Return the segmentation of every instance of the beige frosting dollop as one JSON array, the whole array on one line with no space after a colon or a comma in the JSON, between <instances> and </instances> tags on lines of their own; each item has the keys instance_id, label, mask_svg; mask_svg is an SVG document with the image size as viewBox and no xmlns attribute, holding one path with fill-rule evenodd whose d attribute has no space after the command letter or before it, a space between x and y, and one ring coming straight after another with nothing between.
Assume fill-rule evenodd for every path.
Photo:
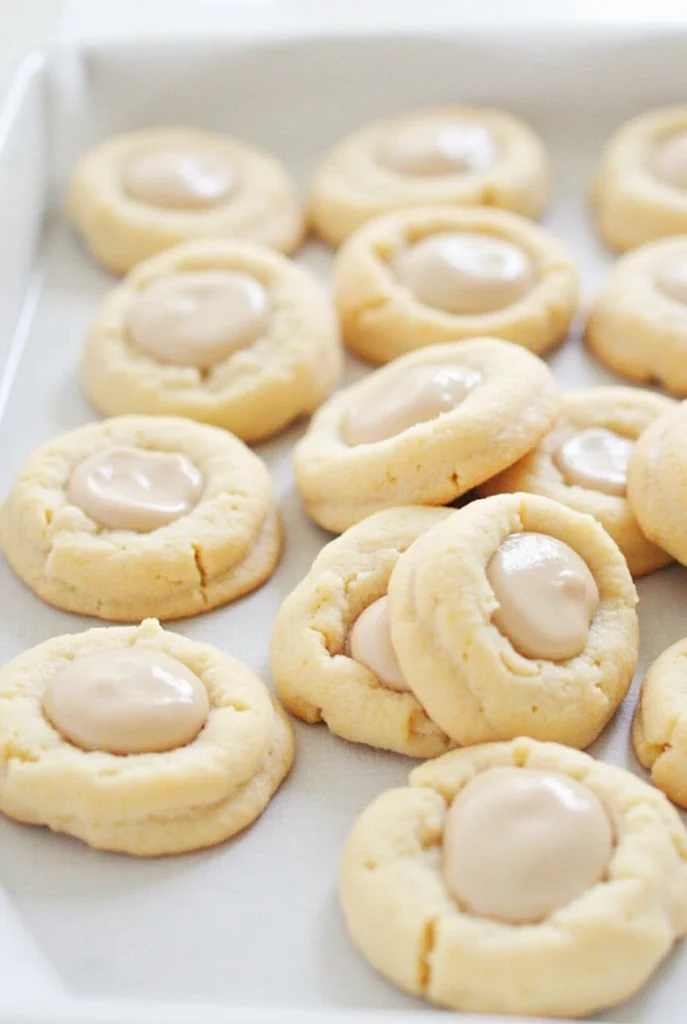
<instances>
[{"instance_id":1,"label":"beige frosting dollop","mask_svg":"<svg viewBox=\"0 0 687 1024\"><path fill-rule=\"evenodd\" d=\"M511 924L536 924L583 894L606 877L614 842L612 825L602 804L589 788L568 776L523 768L503 767L482 771L460 791L448 810L443 842L443 871L446 884L453 897L471 913Z\"/></svg>"},{"instance_id":2,"label":"beige frosting dollop","mask_svg":"<svg viewBox=\"0 0 687 1024\"><path fill-rule=\"evenodd\" d=\"M125 446L113 446L93 454L75 467L68 484L67 493L70 502L78 506L97 523L112 530L152 531L185 515L198 503L202 493L204 481L201 472L182 454L147 450Z\"/></svg>"},{"instance_id":3,"label":"beige frosting dollop","mask_svg":"<svg viewBox=\"0 0 687 1024\"><path fill-rule=\"evenodd\" d=\"M151 151L134 157L122 168L122 184L126 193L137 201L163 208L183 210L197 210L212 207L226 200L235 190L238 184L237 170L225 154L206 150L196 150L189 148L176 148Z\"/></svg>"},{"instance_id":4,"label":"beige frosting dollop","mask_svg":"<svg viewBox=\"0 0 687 1024\"><path fill-rule=\"evenodd\" d=\"M492 166L496 159L497 149L493 134L481 125L453 119L429 118L405 125L384 138L378 152L378 158L383 165L394 172L406 175L420 177L482 171Z\"/></svg>"},{"instance_id":5,"label":"beige frosting dollop","mask_svg":"<svg viewBox=\"0 0 687 1024\"><path fill-rule=\"evenodd\" d=\"M389 619L388 598L384 596L371 604L358 616L349 634L347 644L348 653L351 658L369 668L377 677L380 683L390 689L401 691L409 690L392 644Z\"/></svg>"},{"instance_id":6,"label":"beige frosting dollop","mask_svg":"<svg viewBox=\"0 0 687 1024\"><path fill-rule=\"evenodd\" d=\"M683 130L673 134L654 149L652 160L652 167L656 176L663 182L680 189L687 189L687 131Z\"/></svg>"},{"instance_id":7,"label":"beige frosting dollop","mask_svg":"<svg viewBox=\"0 0 687 1024\"><path fill-rule=\"evenodd\" d=\"M109 649L78 657L56 675L47 686L43 701L45 714L56 729L70 742L84 750L96 750L121 755L169 751L189 744L205 725L209 712L209 701L206 687L200 679L180 661L161 652L139 648Z\"/></svg>"},{"instance_id":8,"label":"beige frosting dollop","mask_svg":"<svg viewBox=\"0 0 687 1024\"><path fill-rule=\"evenodd\" d=\"M130 341L160 362L193 366L203 370L208 370L240 349L250 345L264 333L269 321L269 299L263 286L248 273L225 270L208 270L170 274L154 282L136 296L129 312L128 324Z\"/></svg>"},{"instance_id":9,"label":"beige frosting dollop","mask_svg":"<svg viewBox=\"0 0 687 1024\"><path fill-rule=\"evenodd\" d=\"M401 283L424 304L455 315L478 315L502 309L516 302L532 289L535 277L531 260L521 248L505 240L474 232L439 232L400 250L393 259L393 267Z\"/></svg>"},{"instance_id":10,"label":"beige frosting dollop","mask_svg":"<svg viewBox=\"0 0 687 1024\"><path fill-rule=\"evenodd\" d=\"M675 253L664 259L657 267L655 278L655 284L658 290L671 299L679 303L687 305L687 250L683 253Z\"/></svg>"},{"instance_id":11,"label":"beige frosting dollop","mask_svg":"<svg viewBox=\"0 0 687 1024\"><path fill-rule=\"evenodd\" d=\"M581 653L586 645L589 627L597 611L600 599L597 584L586 563L570 546L554 537L536 532L522 532L509 535L499 546L487 566L487 576L499 605L491 621L525 657L557 661L570 659Z\"/></svg>"},{"instance_id":12,"label":"beige frosting dollop","mask_svg":"<svg viewBox=\"0 0 687 1024\"><path fill-rule=\"evenodd\" d=\"M342 420L340 435L345 443L352 446L385 440L417 424L428 421L457 407L482 380L480 372L465 367L430 365L416 367L398 376L394 382L378 389L378 394L368 394L360 401L349 406Z\"/></svg>"},{"instance_id":13,"label":"beige frosting dollop","mask_svg":"<svg viewBox=\"0 0 687 1024\"><path fill-rule=\"evenodd\" d=\"M624 496L626 492L628 464L636 442L605 428L592 427L581 430L562 443L554 454L554 461L568 484L599 491L616 496Z\"/></svg>"}]
</instances>

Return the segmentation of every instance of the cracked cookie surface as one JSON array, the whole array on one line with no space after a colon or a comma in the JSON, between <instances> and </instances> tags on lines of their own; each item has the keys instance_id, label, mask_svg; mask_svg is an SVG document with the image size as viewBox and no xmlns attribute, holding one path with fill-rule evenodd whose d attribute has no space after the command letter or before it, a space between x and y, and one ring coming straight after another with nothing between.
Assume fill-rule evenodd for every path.
<instances>
[{"instance_id":1,"label":"cracked cookie surface","mask_svg":"<svg viewBox=\"0 0 687 1024\"><path fill-rule=\"evenodd\" d=\"M294 740L288 721L261 681L247 667L219 649L163 630L156 621L147 620L139 626L91 629L81 634L58 636L16 657L0 670L0 739L2 775L0 810L11 818L72 835L97 848L144 856L180 853L221 843L247 826L261 814L293 764ZM180 662L201 681L207 693L209 706L206 722L189 744L164 751L117 755L98 749L83 750L65 738L42 710L46 691L61 671L85 657L143 652L149 655L163 654Z\"/></svg>"},{"instance_id":2,"label":"cracked cookie surface","mask_svg":"<svg viewBox=\"0 0 687 1024\"><path fill-rule=\"evenodd\" d=\"M616 711L627 692L637 663L639 637L636 591L623 556L604 528L589 515L578 513L552 500L528 494L503 494L473 502L420 537L400 558L388 582L392 641L408 684L431 716L459 745L510 739L522 734L583 749L594 741ZM524 653L511 633L493 620L503 612L489 568L496 553L507 539L529 533L547 536L564 544L584 562L598 590L598 605L574 655L554 658ZM549 587L543 606L566 594L563 578ZM538 598L538 583L522 590L524 614ZM565 602L552 617L563 619L570 606Z\"/></svg>"},{"instance_id":3,"label":"cracked cookie surface","mask_svg":"<svg viewBox=\"0 0 687 1024\"><path fill-rule=\"evenodd\" d=\"M442 206L405 209L371 221L353 235L338 252L334 269L334 296L347 346L357 355L374 363L385 363L405 353L429 345L482 336L491 336L514 342L540 354L563 339L576 310L578 298L577 273L571 257L551 234L521 217L494 209Z\"/></svg>"},{"instance_id":4,"label":"cracked cookie surface","mask_svg":"<svg viewBox=\"0 0 687 1024\"><path fill-rule=\"evenodd\" d=\"M432 757L444 752L450 745L449 739L431 720L412 693L386 687L371 666L354 659L346 641L353 626L365 610L384 597L391 572L401 553L425 530L447 518L451 510L410 507L376 513L324 547L305 578L284 601L277 616L271 642L271 668L278 695L288 710L308 723L325 722L331 732L348 740L419 757Z\"/></svg>"},{"instance_id":5,"label":"cracked cookie surface","mask_svg":"<svg viewBox=\"0 0 687 1024\"><path fill-rule=\"evenodd\" d=\"M108 138L83 156L71 175L66 202L68 214L99 261L114 272L127 272L141 261L182 242L198 238L234 238L266 245L287 253L299 246L304 233L304 219L295 187L284 167L275 157L239 139L220 134L179 127L156 127ZM172 161L172 166L159 163L160 158Z\"/></svg>"},{"instance_id":6,"label":"cracked cookie surface","mask_svg":"<svg viewBox=\"0 0 687 1024\"><path fill-rule=\"evenodd\" d=\"M360 815L347 841L340 872L339 894L353 944L373 967L399 987L447 1008L464 1011L581 1017L624 1001L640 989L687 928L687 837L679 817L664 796L627 772L562 746L519 738L507 743L494 743L449 753L412 771L409 787L383 793ZM476 776L495 768L527 769L565 776L587 787L603 807L613 827L614 845L604 878L536 924L514 925L472 913L451 895L443 875L442 846L449 805Z\"/></svg>"},{"instance_id":7,"label":"cracked cookie surface","mask_svg":"<svg viewBox=\"0 0 687 1024\"><path fill-rule=\"evenodd\" d=\"M332 391L343 366L338 327L329 301L313 279L300 267L267 248L246 243L209 240L178 246L136 267L106 299L91 326L80 372L85 391L95 406L104 416L131 413L179 415L221 427L250 442L261 440L285 428L292 421L313 411ZM162 359L139 345L133 328L146 300L149 304L158 289L153 324L146 323L145 340L164 341L165 333L180 336L189 361L175 360L160 342ZM233 350L230 342L251 319L250 312L240 320L241 306L229 288L235 282L254 284L266 308L260 316L253 314L256 335L239 338ZM214 339L224 329L228 345L224 351L218 350L216 360L193 366L204 329ZM220 280L216 292L202 299L203 275L208 284ZM170 293L158 294L167 283Z\"/></svg>"},{"instance_id":8,"label":"cracked cookie surface","mask_svg":"<svg viewBox=\"0 0 687 1024\"><path fill-rule=\"evenodd\" d=\"M400 505L446 505L522 457L551 428L561 405L561 392L545 362L519 346L491 338L479 338L461 342L431 346L400 358L333 396L315 413L308 430L294 450L294 465L297 485L308 516L325 528L338 533L376 511ZM362 426L376 429L375 417L388 419L389 429L370 442L361 438ZM408 425L394 418L403 414L406 392L413 399L408 408ZM426 411L434 398L446 399L441 409ZM436 370L435 393L422 390ZM450 384L460 385L452 393Z\"/></svg>"},{"instance_id":9,"label":"cracked cookie surface","mask_svg":"<svg viewBox=\"0 0 687 1024\"><path fill-rule=\"evenodd\" d=\"M281 546L281 526L266 466L241 441L224 431L177 417L122 416L80 427L45 444L27 458L0 510L0 548L17 575L46 602L65 610L117 621L133 622L149 616L167 620L194 615L236 599L260 586L274 572ZM69 498L75 469L89 460L123 445L144 453L163 453L188 460L202 481L196 504L175 519L146 532L133 529L109 529Z\"/></svg>"}]
</instances>

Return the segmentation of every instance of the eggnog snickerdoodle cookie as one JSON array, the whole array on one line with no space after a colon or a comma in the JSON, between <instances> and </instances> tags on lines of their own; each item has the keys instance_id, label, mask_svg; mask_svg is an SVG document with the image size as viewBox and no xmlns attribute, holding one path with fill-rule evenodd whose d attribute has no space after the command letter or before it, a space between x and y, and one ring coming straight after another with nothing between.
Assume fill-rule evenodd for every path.
<instances>
[{"instance_id":1,"label":"eggnog snickerdoodle cookie","mask_svg":"<svg viewBox=\"0 0 687 1024\"><path fill-rule=\"evenodd\" d=\"M549 369L540 359L518 346L494 339L484 338L450 344L435 345L406 355L333 396L314 416L308 431L295 449L296 482L308 514L323 527L339 532L377 510L407 504L443 505L450 502L522 457L554 423L562 397Z\"/></svg>"},{"instance_id":2,"label":"eggnog snickerdoodle cookie","mask_svg":"<svg viewBox=\"0 0 687 1024\"><path fill-rule=\"evenodd\" d=\"M602 524L621 549L633 575L640 576L660 568L671 561L670 556L646 539L639 527L626 496L628 463L638 437L656 419L675 405L670 399L639 389L616 387L600 387L565 395L561 413L554 427L523 459L485 483L479 490L484 495L521 491L541 495L555 500L576 511L589 513Z\"/></svg>"},{"instance_id":3,"label":"eggnog snickerdoodle cookie","mask_svg":"<svg viewBox=\"0 0 687 1024\"><path fill-rule=\"evenodd\" d=\"M621 258L612 269L592 307L586 329L586 342L598 359L615 372L637 381L658 381L669 390L687 396L687 235L647 244Z\"/></svg>"},{"instance_id":4,"label":"eggnog snickerdoodle cookie","mask_svg":"<svg viewBox=\"0 0 687 1024\"><path fill-rule=\"evenodd\" d=\"M124 272L162 250L191 239L224 237L259 243L289 253L297 247L304 234L304 220L295 188L282 164L267 153L233 137L181 127L158 127L109 138L84 155L72 174L67 195L67 211L96 258L112 271Z\"/></svg>"},{"instance_id":5,"label":"eggnog snickerdoodle cookie","mask_svg":"<svg viewBox=\"0 0 687 1024\"><path fill-rule=\"evenodd\" d=\"M538 216L546 202L549 188L548 158L542 142L527 124L510 114L496 110L457 105L417 110L406 115L367 125L341 141L327 157L315 175L310 194L310 218L316 233L336 246L364 222L381 213L421 204L487 205L512 210L529 217Z\"/></svg>"},{"instance_id":6,"label":"eggnog snickerdoodle cookie","mask_svg":"<svg viewBox=\"0 0 687 1024\"><path fill-rule=\"evenodd\" d=\"M402 677L390 640L386 591L389 576L401 553L424 531L452 514L451 510L413 507L381 511L358 524L322 549L305 578L285 600L276 619L271 645L271 667L278 694L288 710L309 723L324 721L333 733L349 740L424 758L444 752L451 744L443 732L430 720Z\"/></svg>"},{"instance_id":7,"label":"eggnog snickerdoodle cookie","mask_svg":"<svg viewBox=\"0 0 687 1024\"><path fill-rule=\"evenodd\" d=\"M346 344L359 356L376 363L384 363L402 354L427 345L478 336L493 336L510 340L541 354L563 338L577 307L578 296L577 275L573 262L559 242L543 229L518 216L494 209L435 206L400 210L367 223L348 240L338 254L334 272L335 301L340 315Z\"/></svg>"},{"instance_id":8,"label":"eggnog snickerdoodle cookie","mask_svg":"<svg viewBox=\"0 0 687 1024\"><path fill-rule=\"evenodd\" d=\"M634 118L619 128L606 146L596 174L592 196L599 234L612 249L625 250L664 236L687 233L687 105L676 105L651 111Z\"/></svg>"},{"instance_id":9,"label":"eggnog snickerdoodle cookie","mask_svg":"<svg viewBox=\"0 0 687 1024\"><path fill-rule=\"evenodd\" d=\"M562 746L519 738L509 743L489 744L449 753L412 771L408 787L383 793L360 815L347 841L340 873L340 898L352 942L373 967L402 989L452 1010L579 1018L626 1000L639 990L687 929L687 835L678 815L664 796L629 773Z\"/></svg>"},{"instance_id":10,"label":"eggnog snickerdoodle cookie","mask_svg":"<svg viewBox=\"0 0 687 1024\"><path fill-rule=\"evenodd\" d=\"M97 409L107 416L126 412L181 415L227 429L248 442L264 439L318 406L332 392L342 367L338 327L332 308L319 287L302 268L267 248L240 242L202 241L178 246L138 266L106 299L90 329L82 370L84 388Z\"/></svg>"},{"instance_id":11,"label":"eggnog snickerdoodle cookie","mask_svg":"<svg viewBox=\"0 0 687 1024\"><path fill-rule=\"evenodd\" d=\"M474 502L421 536L400 558L388 582L391 638L405 679L433 720L456 742L465 745L526 735L584 749L596 739L627 693L637 662L638 644L637 595L623 555L597 520L548 499L528 494L504 494Z\"/></svg>"},{"instance_id":12,"label":"eggnog snickerdoodle cookie","mask_svg":"<svg viewBox=\"0 0 687 1024\"><path fill-rule=\"evenodd\" d=\"M628 495L631 507L645 535L683 564L687 566L687 402L683 402L651 425L636 444L628 469Z\"/></svg>"},{"instance_id":13,"label":"eggnog snickerdoodle cookie","mask_svg":"<svg viewBox=\"0 0 687 1024\"><path fill-rule=\"evenodd\" d=\"M651 774L651 781L673 801L687 809L687 639L682 639L659 656L649 669L641 685L639 700L635 711L632 734L635 751L640 762Z\"/></svg>"},{"instance_id":14,"label":"eggnog snickerdoodle cookie","mask_svg":"<svg viewBox=\"0 0 687 1024\"><path fill-rule=\"evenodd\" d=\"M292 765L295 743L285 717L260 680L249 669L219 649L163 630L155 620L148 620L135 627L109 627L54 638L15 658L0 670L0 811L15 819L72 835L95 847L142 856L179 853L220 843L244 828L260 815Z\"/></svg>"},{"instance_id":15,"label":"eggnog snickerdoodle cookie","mask_svg":"<svg viewBox=\"0 0 687 1024\"><path fill-rule=\"evenodd\" d=\"M169 619L193 615L228 602L258 587L274 572L281 545L280 523L265 464L236 438L223 431L179 418L123 416L75 429L42 446L30 456L18 474L0 512L0 547L16 574L44 600L65 610L120 621L138 621L147 616Z\"/></svg>"}]
</instances>

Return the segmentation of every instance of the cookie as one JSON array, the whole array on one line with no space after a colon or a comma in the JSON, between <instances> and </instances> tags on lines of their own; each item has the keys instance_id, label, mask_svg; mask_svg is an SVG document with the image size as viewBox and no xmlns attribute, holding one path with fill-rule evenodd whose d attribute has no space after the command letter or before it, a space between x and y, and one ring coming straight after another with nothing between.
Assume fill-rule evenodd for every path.
<instances>
[{"instance_id":1,"label":"cookie","mask_svg":"<svg viewBox=\"0 0 687 1024\"><path fill-rule=\"evenodd\" d=\"M44 600L64 610L116 621L135 622L149 616L167 620L194 615L238 598L260 586L274 571L281 547L280 521L265 463L227 432L179 418L123 416L77 428L40 447L26 460L0 510L0 548L16 574Z\"/></svg>"},{"instance_id":2,"label":"cookie","mask_svg":"<svg viewBox=\"0 0 687 1024\"><path fill-rule=\"evenodd\" d=\"M637 664L639 634L636 610L637 596L626 562L615 543L596 520L549 499L527 494L503 494L473 502L423 535L401 557L391 575L388 590L391 639L406 681L431 717L460 745L511 739L522 735L584 749L596 739L626 696Z\"/></svg>"},{"instance_id":3,"label":"cookie","mask_svg":"<svg viewBox=\"0 0 687 1024\"><path fill-rule=\"evenodd\" d=\"M130 413L180 415L226 429L246 441L257 442L283 429L294 420L313 411L332 391L343 367L338 325L329 301L308 274L286 258L266 248L241 242L201 241L178 246L141 264L106 298L90 329L81 372L85 392L103 415Z\"/></svg>"},{"instance_id":4,"label":"cookie","mask_svg":"<svg viewBox=\"0 0 687 1024\"><path fill-rule=\"evenodd\" d=\"M669 390L681 395L687 395L687 237L677 237L650 243L622 257L611 270L591 309L585 333L586 342L597 358L613 371L638 382L659 382Z\"/></svg>"},{"instance_id":5,"label":"cookie","mask_svg":"<svg viewBox=\"0 0 687 1024\"><path fill-rule=\"evenodd\" d=\"M448 749L451 742L427 715L402 678L390 640L386 596L387 582L398 557L419 535L451 514L451 510L408 507L379 512L358 524L322 549L305 578L284 601L276 619L271 644L271 666L277 692L287 709L308 723L325 722L331 732L348 740L417 757L434 757Z\"/></svg>"},{"instance_id":6,"label":"cookie","mask_svg":"<svg viewBox=\"0 0 687 1024\"><path fill-rule=\"evenodd\" d=\"M676 105L650 111L632 119L617 130L605 148L594 181L592 199L598 230L603 240L613 249L623 251L664 236L687 233L687 105Z\"/></svg>"},{"instance_id":7,"label":"cookie","mask_svg":"<svg viewBox=\"0 0 687 1024\"><path fill-rule=\"evenodd\" d=\"M337 255L334 270L334 295L347 346L356 354L374 363L383 363L422 346L478 336L493 336L512 341L541 354L563 339L578 306L578 287L575 266L561 244L543 229L514 214L482 207L427 206L397 211L370 221L349 238Z\"/></svg>"},{"instance_id":8,"label":"cookie","mask_svg":"<svg viewBox=\"0 0 687 1024\"><path fill-rule=\"evenodd\" d=\"M687 809L687 639L683 639L670 647L654 661L642 682L633 720L632 735L635 752L640 763L650 772L652 783L660 789L675 803Z\"/></svg>"},{"instance_id":9,"label":"cookie","mask_svg":"<svg viewBox=\"0 0 687 1024\"><path fill-rule=\"evenodd\" d=\"M456 751L414 769L407 787L385 792L363 811L348 838L340 871L340 900L352 943L378 972L405 991L455 1011L579 1018L625 1001L641 988L687 929L687 835L678 815L663 795L628 772L562 746L521 739Z\"/></svg>"},{"instance_id":10,"label":"cookie","mask_svg":"<svg viewBox=\"0 0 687 1024\"><path fill-rule=\"evenodd\" d=\"M670 399L640 389L617 387L599 387L565 395L561 414L551 431L520 461L481 486L480 493L485 496L508 492L527 492L553 499L578 512L588 513L598 520L619 546L633 575L638 576L657 570L671 561L670 556L647 539L640 529L627 499L627 468L635 443L644 430L656 419L675 405Z\"/></svg>"},{"instance_id":11,"label":"cookie","mask_svg":"<svg viewBox=\"0 0 687 1024\"><path fill-rule=\"evenodd\" d=\"M628 496L631 507L644 534L683 565L687 565L687 503L685 497L685 481L687 477L687 402L683 402L653 423L637 442L628 467Z\"/></svg>"},{"instance_id":12,"label":"cookie","mask_svg":"<svg viewBox=\"0 0 687 1024\"><path fill-rule=\"evenodd\" d=\"M308 516L325 528L338 533L374 512L391 507L410 504L441 505L449 503L524 456L552 426L560 408L561 394L548 368L540 359L518 346L487 337L428 347L400 358L329 399L313 417L309 429L294 451L295 479Z\"/></svg>"},{"instance_id":13,"label":"cookie","mask_svg":"<svg viewBox=\"0 0 687 1024\"><path fill-rule=\"evenodd\" d=\"M344 139L330 153L316 172L310 192L310 221L315 232L326 241L337 246L364 222L382 213L422 204L488 205L511 210L529 217L537 217L547 202L549 187L549 162L542 142L529 126L511 114L497 110L457 105L416 110L403 116L369 124Z\"/></svg>"},{"instance_id":14,"label":"cookie","mask_svg":"<svg viewBox=\"0 0 687 1024\"><path fill-rule=\"evenodd\" d=\"M137 626L92 629L80 634L56 637L20 655L0 669L0 811L14 819L72 835L97 848L142 856L180 853L221 843L259 818L292 765L295 744L288 721L261 681L249 669L219 649L163 630L154 619Z\"/></svg>"},{"instance_id":15,"label":"cookie","mask_svg":"<svg viewBox=\"0 0 687 1024\"><path fill-rule=\"evenodd\" d=\"M187 240L223 237L262 244L289 254L300 244L304 233L304 219L294 184L281 164L269 154L234 137L181 127L156 127L108 138L82 157L71 176L66 202L68 215L84 238L94 257L112 271L124 273L147 258Z\"/></svg>"}]
</instances>

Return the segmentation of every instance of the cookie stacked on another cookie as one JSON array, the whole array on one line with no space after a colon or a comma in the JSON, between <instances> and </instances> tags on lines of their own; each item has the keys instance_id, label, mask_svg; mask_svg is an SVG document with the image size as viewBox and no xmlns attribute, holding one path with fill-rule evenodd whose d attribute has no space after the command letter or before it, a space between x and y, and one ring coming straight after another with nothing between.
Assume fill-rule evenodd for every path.
<instances>
[{"instance_id":1,"label":"cookie stacked on another cookie","mask_svg":"<svg viewBox=\"0 0 687 1024\"><path fill-rule=\"evenodd\" d=\"M333 732L345 738L418 756L431 756L452 743L468 745L526 735L583 749L594 741L617 710L630 685L638 658L637 594L622 553L597 520L550 500L523 493L478 500L460 510L401 508L379 513L350 529L321 552L307 577L282 604L272 639L272 670L279 693L288 708L308 722L325 721Z\"/></svg>"},{"instance_id":2,"label":"cookie stacked on another cookie","mask_svg":"<svg viewBox=\"0 0 687 1024\"><path fill-rule=\"evenodd\" d=\"M637 662L639 638L636 591L622 553L597 520L550 500L526 494L507 494L475 501L420 537L401 558L388 581L391 638L405 679L432 719L456 742L465 745L526 735L583 749L591 744L610 720L628 691Z\"/></svg>"}]
</instances>

